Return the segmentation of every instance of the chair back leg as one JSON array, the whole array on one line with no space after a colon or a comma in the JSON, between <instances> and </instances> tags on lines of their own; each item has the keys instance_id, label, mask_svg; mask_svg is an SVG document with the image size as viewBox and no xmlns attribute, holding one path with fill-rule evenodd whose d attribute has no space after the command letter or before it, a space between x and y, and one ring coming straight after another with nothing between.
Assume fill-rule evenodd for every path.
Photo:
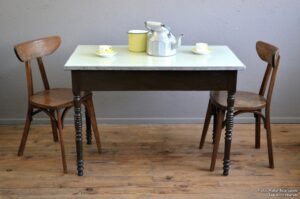
<instances>
[{"instance_id":1,"label":"chair back leg","mask_svg":"<svg viewBox=\"0 0 300 199\"><path fill-rule=\"evenodd\" d=\"M57 126L56 122L54 118L55 118L55 114L53 111L50 113L52 117L50 117L51 125L52 129L53 137L54 142L58 142L58 139Z\"/></svg>"},{"instance_id":2,"label":"chair back leg","mask_svg":"<svg viewBox=\"0 0 300 199\"><path fill-rule=\"evenodd\" d=\"M98 153L101 153L101 145L100 136L97 125L96 117L93 104L92 96L88 98L85 104L86 104L86 109L88 113L92 126L95 138L98 151Z\"/></svg>"},{"instance_id":3,"label":"chair back leg","mask_svg":"<svg viewBox=\"0 0 300 199\"><path fill-rule=\"evenodd\" d=\"M212 133L213 131L212 136L212 144L216 143L215 142L216 133L217 125L218 112L216 107L213 107L213 128Z\"/></svg>"},{"instance_id":4,"label":"chair back leg","mask_svg":"<svg viewBox=\"0 0 300 199\"><path fill-rule=\"evenodd\" d=\"M92 140L91 129L91 122L90 117L88 113L88 112L87 108L88 110L86 103L85 105L85 110L86 126L86 136L87 144L90 145L92 144Z\"/></svg>"},{"instance_id":5,"label":"chair back leg","mask_svg":"<svg viewBox=\"0 0 300 199\"><path fill-rule=\"evenodd\" d=\"M67 173L67 166L65 154L64 142L63 138L63 134L62 119L61 115L59 110L56 110L57 115L57 119L59 134L59 140L61 148L61 153L63 168L64 173Z\"/></svg>"},{"instance_id":6,"label":"chair back leg","mask_svg":"<svg viewBox=\"0 0 300 199\"><path fill-rule=\"evenodd\" d=\"M271 128L270 119L270 115L267 107L266 111L266 115L265 116L266 120L265 123L266 127L267 143L268 151L269 163L269 167L273 169L274 167L273 150L272 143Z\"/></svg>"},{"instance_id":7,"label":"chair back leg","mask_svg":"<svg viewBox=\"0 0 300 199\"><path fill-rule=\"evenodd\" d=\"M260 132L261 128L261 116L257 114L254 114L255 120L255 148L258 149L260 148L260 140L261 130Z\"/></svg>"}]
</instances>

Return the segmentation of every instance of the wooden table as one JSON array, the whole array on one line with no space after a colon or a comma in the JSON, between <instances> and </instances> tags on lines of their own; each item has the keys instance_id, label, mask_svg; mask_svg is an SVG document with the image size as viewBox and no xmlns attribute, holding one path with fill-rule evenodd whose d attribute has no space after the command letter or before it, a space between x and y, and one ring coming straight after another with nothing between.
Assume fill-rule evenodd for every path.
<instances>
[{"instance_id":1,"label":"wooden table","mask_svg":"<svg viewBox=\"0 0 300 199\"><path fill-rule=\"evenodd\" d=\"M233 127L234 96L236 91L237 72L246 68L244 65L227 46L208 46L211 52L206 55L198 55L191 52L192 46L182 46L178 51L176 55L171 57L155 57L149 56L145 53L135 53L127 51L127 46L113 46L114 50L119 53L113 57L109 58L98 57L95 53L98 47L95 45L79 45L75 50L65 65L65 70L71 71L72 77L72 87L74 95L74 114L76 137L77 165L78 175L82 176L84 172L84 166L82 144L82 118L80 100L80 91L180 91L226 90L228 90L228 107L226 115L226 122L225 145L223 168L223 175L228 175L230 166L230 152Z\"/></svg>"}]
</instances>

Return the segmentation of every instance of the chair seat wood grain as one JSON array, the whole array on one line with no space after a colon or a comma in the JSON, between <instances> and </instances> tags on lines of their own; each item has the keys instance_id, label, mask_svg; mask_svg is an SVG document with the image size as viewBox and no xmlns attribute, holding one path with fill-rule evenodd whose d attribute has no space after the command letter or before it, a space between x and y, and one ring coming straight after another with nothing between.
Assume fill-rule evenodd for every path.
<instances>
[{"instance_id":1,"label":"chair seat wood grain","mask_svg":"<svg viewBox=\"0 0 300 199\"><path fill-rule=\"evenodd\" d=\"M234 109L237 110L243 110L247 111L258 110L264 108L266 105L266 98L256 93L249 92L245 91L237 91L235 95L235 102ZM227 108L227 92L225 91L212 91L210 94L210 98L213 102L214 104L220 108L225 109Z\"/></svg>"},{"instance_id":2,"label":"chair seat wood grain","mask_svg":"<svg viewBox=\"0 0 300 199\"><path fill-rule=\"evenodd\" d=\"M57 109L62 108L69 107L73 106L73 96L72 89L68 88L52 88L54 89L45 90L37 92L31 96L30 97L30 103L33 105L44 108L49 109ZM84 98L91 93L87 92L81 92L81 97Z\"/></svg>"}]
</instances>

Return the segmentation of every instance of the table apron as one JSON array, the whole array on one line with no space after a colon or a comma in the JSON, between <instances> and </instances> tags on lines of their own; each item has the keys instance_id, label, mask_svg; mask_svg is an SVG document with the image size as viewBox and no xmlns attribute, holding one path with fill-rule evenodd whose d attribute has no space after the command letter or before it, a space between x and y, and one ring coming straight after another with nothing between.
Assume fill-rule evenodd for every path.
<instances>
[{"instance_id":1,"label":"table apron","mask_svg":"<svg viewBox=\"0 0 300 199\"><path fill-rule=\"evenodd\" d=\"M234 92L236 91L237 70L227 71L123 71L117 70L119 71L79 70L72 70L72 84L73 92L77 92L86 90L89 91L186 91L209 90L226 90Z\"/></svg>"}]
</instances>

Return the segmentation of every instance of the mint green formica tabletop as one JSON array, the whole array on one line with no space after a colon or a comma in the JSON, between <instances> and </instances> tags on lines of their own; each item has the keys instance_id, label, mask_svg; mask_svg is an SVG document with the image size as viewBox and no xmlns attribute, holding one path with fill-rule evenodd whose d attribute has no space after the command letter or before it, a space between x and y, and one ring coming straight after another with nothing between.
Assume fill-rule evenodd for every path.
<instances>
[{"instance_id":1,"label":"mint green formica tabletop","mask_svg":"<svg viewBox=\"0 0 300 199\"><path fill-rule=\"evenodd\" d=\"M176 55L168 57L156 57L147 55L145 52L141 53L129 52L127 46L112 46L113 50L118 53L112 57L101 57L96 55L97 45L78 45L66 63L64 67L65 70L161 70L168 71L175 70L182 71L205 70L244 70L246 67L227 46L209 46L210 53L204 55L194 54L192 51L193 46L182 46L178 49Z\"/></svg>"}]
</instances>

